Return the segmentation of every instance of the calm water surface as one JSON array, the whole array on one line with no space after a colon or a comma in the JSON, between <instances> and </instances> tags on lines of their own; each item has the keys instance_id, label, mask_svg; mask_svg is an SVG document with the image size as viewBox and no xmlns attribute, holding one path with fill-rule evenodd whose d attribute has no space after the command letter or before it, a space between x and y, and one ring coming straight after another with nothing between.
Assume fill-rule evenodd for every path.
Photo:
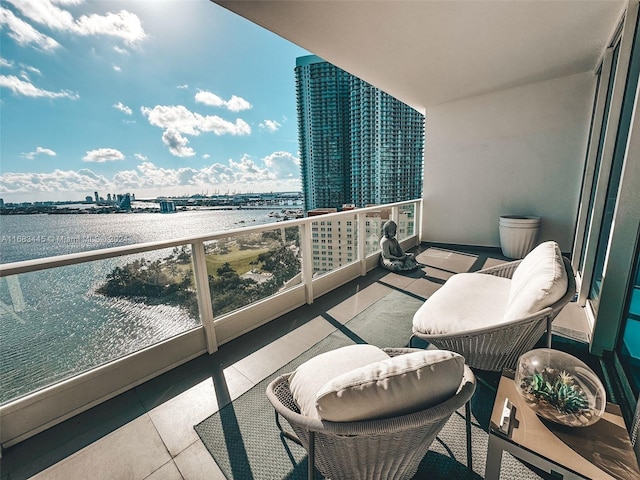
<instances>
[{"instance_id":1,"label":"calm water surface","mask_svg":"<svg viewBox=\"0 0 640 480\"><path fill-rule=\"evenodd\" d=\"M210 210L196 210L182 211L172 214L147 213L109 214L58 214L4 215L0 216L0 263L5 263L125 245L187 237L212 233L220 231L274 222L276 219L268 216L270 209Z\"/></svg>"},{"instance_id":2,"label":"calm water surface","mask_svg":"<svg viewBox=\"0 0 640 480\"><path fill-rule=\"evenodd\" d=\"M144 256L148 259L169 256L171 249L0 278L0 405L4 403L134 352L199 326L201 320L192 317L185 308L167 305L151 305L98 295L96 290L115 266ZM275 222L268 214L271 210L193 210L173 214L143 213L118 214L8 215L0 216L0 261L6 263L131 244L201 235L248 226Z\"/></svg>"}]
</instances>

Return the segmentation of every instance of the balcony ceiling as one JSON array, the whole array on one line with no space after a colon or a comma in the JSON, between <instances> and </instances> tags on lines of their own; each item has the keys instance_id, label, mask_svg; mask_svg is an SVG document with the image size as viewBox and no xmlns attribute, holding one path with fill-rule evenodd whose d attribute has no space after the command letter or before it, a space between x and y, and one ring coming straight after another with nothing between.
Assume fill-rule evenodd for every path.
<instances>
[{"instance_id":1,"label":"balcony ceiling","mask_svg":"<svg viewBox=\"0 0 640 480\"><path fill-rule=\"evenodd\" d=\"M427 107L463 98L571 74L594 70L601 54L606 47L626 2L622 0L517 0L505 1L471 0L448 1L432 0L398 0L334 1L312 0L212 0L217 3L359 77L423 112Z\"/></svg>"}]
</instances>

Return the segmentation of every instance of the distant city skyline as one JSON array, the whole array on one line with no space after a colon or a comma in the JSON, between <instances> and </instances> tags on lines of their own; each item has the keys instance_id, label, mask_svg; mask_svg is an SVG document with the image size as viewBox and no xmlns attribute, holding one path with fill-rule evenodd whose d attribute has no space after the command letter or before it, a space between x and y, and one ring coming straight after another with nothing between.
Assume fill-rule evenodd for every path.
<instances>
[{"instance_id":1,"label":"distant city skyline","mask_svg":"<svg viewBox=\"0 0 640 480\"><path fill-rule=\"evenodd\" d=\"M295 191L279 191L257 192L215 193L203 194L197 193L189 195L161 195L149 197L136 197L135 192L122 192L118 193L106 192L106 195L101 192L94 192L93 195L85 195L84 197L64 198L57 200L9 201L5 201L3 197L0 197L0 207L11 206L55 204L94 203L115 201L118 196L131 195L131 201L147 202L157 200L174 200L191 199L212 200L226 198L254 198L258 199L271 198L297 198L302 200L302 190Z\"/></svg>"},{"instance_id":2,"label":"distant city skyline","mask_svg":"<svg viewBox=\"0 0 640 480\"><path fill-rule=\"evenodd\" d=\"M135 192L138 198L191 195L202 193L301 191L297 130L294 68L297 57L310 53L208 1L152 1L6 0L0 7L0 106L2 110L0 153L0 196L7 203L84 199L96 192Z\"/></svg>"}]
</instances>

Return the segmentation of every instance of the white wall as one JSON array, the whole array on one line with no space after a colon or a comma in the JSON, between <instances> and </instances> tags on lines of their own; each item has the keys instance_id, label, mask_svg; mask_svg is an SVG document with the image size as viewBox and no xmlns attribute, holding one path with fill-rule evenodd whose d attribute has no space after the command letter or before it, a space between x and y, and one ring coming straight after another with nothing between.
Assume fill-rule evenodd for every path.
<instances>
[{"instance_id":1,"label":"white wall","mask_svg":"<svg viewBox=\"0 0 640 480\"><path fill-rule=\"evenodd\" d=\"M499 247L499 216L508 214L541 216L542 224L538 241L553 239L558 242L563 252L571 252L595 86L595 74L583 73L447 103L430 108L426 111L422 241Z\"/></svg>"}]
</instances>

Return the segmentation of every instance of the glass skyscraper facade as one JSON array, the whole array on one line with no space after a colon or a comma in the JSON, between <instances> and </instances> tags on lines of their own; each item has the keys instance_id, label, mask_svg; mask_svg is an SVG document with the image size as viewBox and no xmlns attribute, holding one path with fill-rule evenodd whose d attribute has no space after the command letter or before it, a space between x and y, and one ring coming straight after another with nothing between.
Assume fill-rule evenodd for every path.
<instances>
[{"instance_id":1,"label":"glass skyscraper facade","mask_svg":"<svg viewBox=\"0 0 640 480\"><path fill-rule=\"evenodd\" d=\"M407 105L356 77L314 55L297 58L295 71L296 79L298 124L303 192L306 211L321 208L340 208L347 203L361 207L371 204L389 203L421 197L424 136L424 116Z\"/></svg>"}]
</instances>

